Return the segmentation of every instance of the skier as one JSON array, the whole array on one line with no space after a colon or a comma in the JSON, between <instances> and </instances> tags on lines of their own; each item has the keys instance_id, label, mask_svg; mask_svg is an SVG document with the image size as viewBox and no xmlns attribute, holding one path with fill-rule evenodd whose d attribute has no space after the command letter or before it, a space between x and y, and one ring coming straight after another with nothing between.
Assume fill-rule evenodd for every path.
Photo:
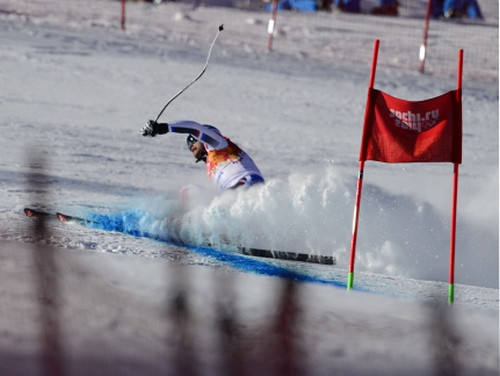
<instances>
[{"instance_id":1,"label":"skier","mask_svg":"<svg viewBox=\"0 0 500 376\"><path fill-rule=\"evenodd\" d=\"M197 162L204 161L206 165L208 176L219 190L234 189L240 187L249 187L256 184L265 182L260 171L248 154L241 149L228 138L222 135L218 129L210 125L200 124L194 121L185 120L166 123L158 123L153 120L149 120L147 124L141 130L142 135L152 137L170 132L188 134L186 141L189 149L191 151Z\"/></svg>"}]
</instances>

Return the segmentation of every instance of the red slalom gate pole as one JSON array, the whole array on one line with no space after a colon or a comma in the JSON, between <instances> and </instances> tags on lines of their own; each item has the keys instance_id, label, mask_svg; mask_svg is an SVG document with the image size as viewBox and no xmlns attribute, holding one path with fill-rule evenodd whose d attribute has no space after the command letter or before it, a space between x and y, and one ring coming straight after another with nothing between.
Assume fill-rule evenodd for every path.
<instances>
[{"instance_id":1,"label":"red slalom gate pole","mask_svg":"<svg viewBox=\"0 0 500 376\"><path fill-rule=\"evenodd\" d=\"M365 157L364 147L365 141L366 126L372 106L372 97L371 92L374 86L380 41L377 39L374 43L372 61L366 106L364 120L362 142L360 154L360 159L356 193L353 220L351 244L349 267L348 274L347 289L350 290L353 288L354 280L354 271L356 247L357 241L359 218L363 180Z\"/></svg>"},{"instance_id":2,"label":"red slalom gate pole","mask_svg":"<svg viewBox=\"0 0 500 376\"><path fill-rule=\"evenodd\" d=\"M459 163L454 163L452 190L452 200L450 234L450 249L449 276L448 299L449 304L454 302L454 276L456 244L456 229L457 207L458 188L459 168ZM463 59L463 50L461 49L458 54L458 65L457 82L458 96L457 100L461 102Z\"/></svg>"},{"instance_id":3,"label":"red slalom gate pole","mask_svg":"<svg viewBox=\"0 0 500 376\"><path fill-rule=\"evenodd\" d=\"M458 187L459 165L460 164L456 163L454 165L453 177L452 198L452 209L450 231L450 249L449 272L448 302L453 304L454 300L454 273L455 259L456 237L456 227L457 205Z\"/></svg>"},{"instance_id":4,"label":"red slalom gate pole","mask_svg":"<svg viewBox=\"0 0 500 376\"><path fill-rule=\"evenodd\" d=\"M272 10L271 17L268 24L268 34L267 49L270 50L272 46L273 37L276 20L278 3L278 0L273 0L272 5Z\"/></svg>"},{"instance_id":5,"label":"red slalom gate pole","mask_svg":"<svg viewBox=\"0 0 500 376\"><path fill-rule=\"evenodd\" d=\"M127 0L121 0L121 29L124 30L125 30L125 1Z\"/></svg>"},{"instance_id":6,"label":"red slalom gate pole","mask_svg":"<svg viewBox=\"0 0 500 376\"><path fill-rule=\"evenodd\" d=\"M431 9L432 0L428 0L426 12L426 15L424 27L424 31L423 40L420 47L419 54L419 71L424 74L425 66L426 53L428 34L429 24Z\"/></svg>"}]
</instances>

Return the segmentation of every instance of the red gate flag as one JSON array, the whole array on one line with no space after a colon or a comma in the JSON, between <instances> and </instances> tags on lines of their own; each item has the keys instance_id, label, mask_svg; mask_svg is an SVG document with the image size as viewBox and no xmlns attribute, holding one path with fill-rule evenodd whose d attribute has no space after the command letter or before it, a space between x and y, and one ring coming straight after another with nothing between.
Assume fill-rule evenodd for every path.
<instances>
[{"instance_id":1,"label":"red gate flag","mask_svg":"<svg viewBox=\"0 0 500 376\"><path fill-rule=\"evenodd\" d=\"M390 163L423 162L444 162L461 163L462 155L462 132L461 89L454 90L437 97L421 101L408 101L393 97L379 90L371 88L369 92L367 117L364 125L362 142L360 154L360 161L371 160Z\"/></svg>"},{"instance_id":2,"label":"red gate flag","mask_svg":"<svg viewBox=\"0 0 500 376\"><path fill-rule=\"evenodd\" d=\"M454 276L458 182L458 171L462 158L462 84L463 50L459 50L458 59L457 89L437 97L421 101L408 101L393 97L373 88L374 84L379 45L379 40L375 40L374 46L371 71L364 119L354 211L347 288L352 289L354 278L354 268L365 160L371 160L390 163L423 162L450 162L454 163L452 195L452 207L450 233L450 258L448 300L451 304L454 300Z\"/></svg>"}]
</instances>

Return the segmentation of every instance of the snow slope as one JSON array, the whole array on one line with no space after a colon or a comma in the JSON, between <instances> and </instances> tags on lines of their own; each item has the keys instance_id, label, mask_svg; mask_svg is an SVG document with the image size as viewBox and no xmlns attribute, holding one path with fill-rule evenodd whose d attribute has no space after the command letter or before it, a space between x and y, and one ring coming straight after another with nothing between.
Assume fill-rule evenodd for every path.
<instances>
[{"instance_id":1,"label":"snow slope","mask_svg":"<svg viewBox=\"0 0 500 376\"><path fill-rule=\"evenodd\" d=\"M0 1L0 6L0 68L1 92L0 182L3 194L0 203L3 286L17 285L13 292L2 291L2 301L20 300L23 306L6 309L7 318L23 317L36 306L31 298L29 245L37 239L21 210L29 203L80 215L98 212L119 216L132 212L143 231L165 235L171 231L185 240L199 241L207 234L216 242L219 235L248 245L335 255L339 264L333 268L307 265L295 266L300 272L326 280L346 282L359 145L373 38L381 38L381 65L377 73L376 86L396 96L414 100L432 97L455 87L454 75L420 75L406 61L383 61L392 44L383 42L406 29L412 17L375 22L367 15L314 14L279 14L280 30L271 53L265 51L267 13L203 6L193 10L188 4L170 3L155 7L149 4L128 3L127 31L118 29L119 1L87 1L84 9L79 1ZM356 266L355 287L379 294L349 293L329 284L300 284L305 336L301 346L309 350L306 367L314 374L377 372L381 374L427 374L440 365L439 353L429 349L429 322L442 314L427 302L446 301L448 258L451 164L388 165L367 162ZM233 275L238 312L255 312L254 318L241 315L245 331L270 321L275 313L268 304L282 280L238 272L231 266L204 255L145 239L53 223L46 241L84 283L96 283L80 300L71 297L80 282L70 271L61 272L61 281L69 280L65 296L64 321L74 335L67 356L81 359L98 355L81 353L80 344L99 340L99 330L108 325L110 338L131 343L122 354L108 343L109 361L133 357L138 368L154 364L132 350L137 340L132 332L140 327L128 309L119 318L120 306L127 305L152 318L141 341L156 361L162 352L172 350L167 333L154 337L164 303L156 300L169 286L164 279L180 263L192 289L193 308L199 311L212 304L204 282ZM498 374L498 73L464 76L464 160L460 170L456 273L456 305L450 308L460 345L455 344L463 374ZM170 106L161 120L187 118L215 125L251 154L267 179L266 185L244 192L232 192L217 196L211 191L202 167L192 160L181 135L168 135L145 140L138 131L148 118L154 118L165 102L200 72L211 41L220 23L225 25L205 76ZM16 334L2 320L1 353L16 368L16 352L21 360L36 352L29 343L37 331L32 324ZM312 42L329 47L331 37L340 38L362 44L362 48L339 47L314 54L307 47ZM186 211L178 199L179 188L194 183L199 201ZM83 304L102 303L101 320L77 319ZM456 57L456 45L449 45L448 54ZM465 57L474 45L465 41ZM115 302L106 297L122 291ZM489 61L499 59L493 47ZM492 36L498 47L498 26ZM326 361L334 354L335 365ZM359 364L357 354L367 360ZM18 270L24 278L16 280Z\"/></svg>"},{"instance_id":2,"label":"snow slope","mask_svg":"<svg viewBox=\"0 0 500 376\"><path fill-rule=\"evenodd\" d=\"M2 173L7 184L5 215L16 218L19 210L31 200L17 191L28 165L26 153L36 147L46 156L53 184L52 206L73 205L107 206L110 200L118 200L133 208L153 205L150 222L161 221L177 199L179 188L191 182L207 185L202 168L192 163L181 136L142 139L137 132L147 118L154 118L165 102L200 71L207 49L219 23L226 24L205 77L169 107L162 120L188 118L214 124L249 151L264 172L269 184L248 194L225 195L187 213L184 222L206 233L230 233L258 246L295 247L313 252L334 252L342 269L347 266L360 135L372 41L357 59L366 64L347 66L332 59L318 62L232 46L229 41L246 32L249 19L261 19L268 15L220 8L199 8L188 19L176 17L187 9L185 4L170 4L159 7L143 4L129 4L130 26L125 34L116 25L116 2L92 1L79 19L74 1L56 12L51 2L26 2L8 2L3 6L28 16L6 13L3 24L4 46L2 61L4 132L2 139ZM447 280L451 165L389 165L368 163L365 173L365 191L362 205L357 270L423 279ZM460 176L456 282L498 288L498 87L487 82L464 80L464 159ZM375 86L406 99L428 98L455 87L455 79L425 76L411 71L379 68ZM162 16L177 38L137 20L140 15L149 22ZM384 46L384 36L404 27L391 19L390 29L379 31ZM306 22L300 17L283 20L283 28L292 28L294 22ZM157 204L156 196L168 197L173 203ZM326 20L319 13L318 28ZM191 33L181 37L187 25ZM251 29L264 27L256 22Z\"/></svg>"}]
</instances>

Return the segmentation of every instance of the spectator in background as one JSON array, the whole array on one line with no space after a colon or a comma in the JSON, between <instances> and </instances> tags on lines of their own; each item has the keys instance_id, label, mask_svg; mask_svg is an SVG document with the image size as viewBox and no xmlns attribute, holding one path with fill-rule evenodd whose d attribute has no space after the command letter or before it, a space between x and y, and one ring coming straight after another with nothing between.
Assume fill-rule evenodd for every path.
<instances>
[{"instance_id":1,"label":"spectator in background","mask_svg":"<svg viewBox=\"0 0 500 376\"><path fill-rule=\"evenodd\" d=\"M359 13L360 11L360 0L334 0L334 4L337 9L343 12L354 13Z\"/></svg>"},{"instance_id":2,"label":"spectator in background","mask_svg":"<svg viewBox=\"0 0 500 376\"><path fill-rule=\"evenodd\" d=\"M398 14L398 5L399 5L397 0L378 0L379 4L379 6L373 9L372 8L371 14L376 15L390 15L397 16Z\"/></svg>"},{"instance_id":3,"label":"spectator in background","mask_svg":"<svg viewBox=\"0 0 500 376\"><path fill-rule=\"evenodd\" d=\"M378 0L378 6L371 11L371 14L378 15L398 15L398 0ZM362 0L334 0L334 4L336 8L342 11L352 13L358 13L361 11L360 2Z\"/></svg>"},{"instance_id":4,"label":"spectator in background","mask_svg":"<svg viewBox=\"0 0 500 376\"><path fill-rule=\"evenodd\" d=\"M434 18L439 18L444 17L445 19L449 19L465 17L472 19L482 19L483 16L478 3L477 4L477 0L433 0L432 5L432 9L431 13Z\"/></svg>"}]
</instances>

